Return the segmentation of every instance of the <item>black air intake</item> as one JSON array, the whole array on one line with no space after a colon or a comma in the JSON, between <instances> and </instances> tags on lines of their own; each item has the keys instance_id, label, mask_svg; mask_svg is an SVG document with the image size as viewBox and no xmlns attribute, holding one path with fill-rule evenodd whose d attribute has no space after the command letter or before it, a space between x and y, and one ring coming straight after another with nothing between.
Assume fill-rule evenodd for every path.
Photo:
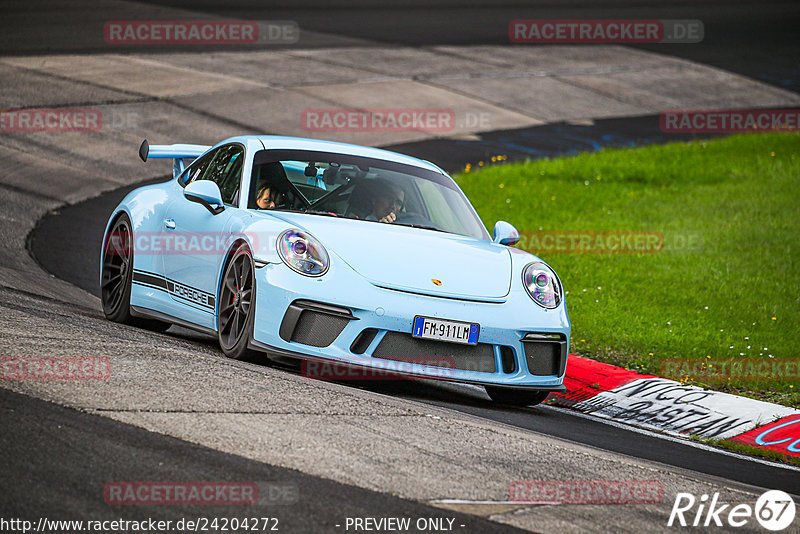
<instances>
[{"instance_id":1,"label":"black air intake","mask_svg":"<svg viewBox=\"0 0 800 534\"><path fill-rule=\"evenodd\" d=\"M389 331L383 338L373 353L373 357L397 361L407 362L446 368L493 373L496 369L493 346L488 344L469 345L456 343L427 340L413 337L409 334Z\"/></svg>"},{"instance_id":2,"label":"black air intake","mask_svg":"<svg viewBox=\"0 0 800 534\"><path fill-rule=\"evenodd\" d=\"M356 321L349 309L311 301L297 300L289 306L281 324L279 332L280 337L287 341L294 342L316 347L326 347L332 344L351 319Z\"/></svg>"},{"instance_id":3,"label":"black air intake","mask_svg":"<svg viewBox=\"0 0 800 534\"><path fill-rule=\"evenodd\" d=\"M562 334L543 334L529 333L522 339L528 368L531 374L538 376L562 376L565 371L567 356L567 342Z\"/></svg>"}]
</instances>

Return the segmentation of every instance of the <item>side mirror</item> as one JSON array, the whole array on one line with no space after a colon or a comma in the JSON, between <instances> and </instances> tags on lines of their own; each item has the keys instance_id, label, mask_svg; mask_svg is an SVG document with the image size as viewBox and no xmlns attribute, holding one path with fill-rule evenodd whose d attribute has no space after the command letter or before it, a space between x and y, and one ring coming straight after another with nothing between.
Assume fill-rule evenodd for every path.
<instances>
[{"instance_id":1,"label":"side mirror","mask_svg":"<svg viewBox=\"0 0 800 534\"><path fill-rule=\"evenodd\" d=\"M514 226L505 221L498 221L495 225L493 231L493 242L505 245L511 246L520 241L520 234Z\"/></svg>"},{"instance_id":2,"label":"side mirror","mask_svg":"<svg viewBox=\"0 0 800 534\"><path fill-rule=\"evenodd\" d=\"M208 180L197 180L186 185L183 192L186 199L190 201L200 203L214 215L221 213L225 209L223 203L220 190L218 186L215 182Z\"/></svg>"}]
</instances>

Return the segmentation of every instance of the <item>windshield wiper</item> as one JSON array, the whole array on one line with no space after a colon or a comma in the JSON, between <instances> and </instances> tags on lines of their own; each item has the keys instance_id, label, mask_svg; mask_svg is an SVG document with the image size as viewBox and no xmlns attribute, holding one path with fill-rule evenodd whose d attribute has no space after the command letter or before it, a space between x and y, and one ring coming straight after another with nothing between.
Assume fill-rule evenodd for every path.
<instances>
[{"instance_id":1,"label":"windshield wiper","mask_svg":"<svg viewBox=\"0 0 800 534\"><path fill-rule=\"evenodd\" d=\"M392 224L410 227L430 230L447 233L446 231L434 226L424 225L418 224L402 223L398 223L396 222Z\"/></svg>"},{"instance_id":2,"label":"windshield wiper","mask_svg":"<svg viewBox=\"0 0 800 534\"><path fill-rule=\"evenodd\" d=\"M317 210L307 209L302 211L304 212L302 213L309 214L319 215L326 216L335 217L339 217L339 215L333 212Z\"/></svg>"}]
</instances>

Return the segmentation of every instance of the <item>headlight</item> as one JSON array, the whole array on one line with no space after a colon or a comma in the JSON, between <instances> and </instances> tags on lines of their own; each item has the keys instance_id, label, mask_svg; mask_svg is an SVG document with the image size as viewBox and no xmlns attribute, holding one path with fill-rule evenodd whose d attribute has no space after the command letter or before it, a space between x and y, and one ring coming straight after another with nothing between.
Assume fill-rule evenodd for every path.
<instances>
[{"instance_id":1,"label":"headlight","mask_svg":"<svg viewBox=\"0 0 800 534\"><path fill-rule=\"evenodd\" d=\"M561 303L561 288L560 283L554 272L544 264L540 262L528 264L523 271L523 283L527 292L536 303L545 308L550 309L556 308Z\"/></svg>"},{"instance_id":2,"label":"headlight","mask_svg":"<svg viewBox=\"0 0 800 534\"><path fill-rule=\"evenodd\" d=\"M285 264L298 273L309 276L320 276L327 272L329 265L329 257L327 252L320 242L311 236L298 230L287 230L278 237L277 244L278 253Z\"/></svg>"}]
</instances>

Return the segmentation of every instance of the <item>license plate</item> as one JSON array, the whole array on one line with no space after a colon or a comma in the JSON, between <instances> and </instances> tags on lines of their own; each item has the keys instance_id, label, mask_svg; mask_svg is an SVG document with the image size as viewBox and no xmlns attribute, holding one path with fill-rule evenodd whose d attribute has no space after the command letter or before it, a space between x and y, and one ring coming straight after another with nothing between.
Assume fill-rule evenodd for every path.
<instances>
[{"instance_id":1,"label":"license plate","mask_svg":"<svg viewBox=\"0 0 800 534\"><path fill-rule=\"evenodd\" d=\"M452 342L473 345L477 344L480 329L480 325L476 323L471 323L438 319L420 316L415 316L414 325L412 331L412 336L418 338Z\"/></svg>"}]
</instances>

